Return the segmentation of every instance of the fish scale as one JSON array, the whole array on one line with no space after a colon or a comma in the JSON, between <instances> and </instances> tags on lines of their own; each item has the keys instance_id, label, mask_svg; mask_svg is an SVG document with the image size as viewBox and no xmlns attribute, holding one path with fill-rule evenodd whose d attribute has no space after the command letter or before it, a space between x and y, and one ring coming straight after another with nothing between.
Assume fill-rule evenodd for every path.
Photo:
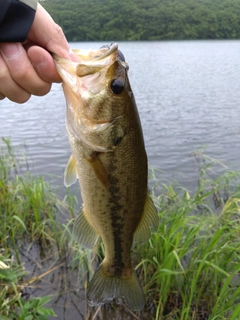
<instances>
[{"instance_id":1,"label":"fish scale","mask_svg":"<svg viewBox=\"0 0 240 320\"><path fill-rule=\"evenodd\" d=\"M131 261L131 248L134 241L143 242L147 241L150 236L150 228L157 230L158 224L158 217L156 209L148 193L147 180L148 171L147 158L141 125L136 105L128 77L128 66L123 55L118 49L118 45L114 43L96 50L84 51L80 50L74 51L79 58L79 62L74 62L54 56L57 69L63 80L63 88L67 105L66 126L72 153L65 171L64 180L67 187L79 179L81 193L83 201L83 207L74 224L73 231L75 238L82 247L92 248L100 237L103 242L105 250L105 257L89 284L87 295L88 303L93 306L99 306L114 299L118 303L124 302L133 310L139 310L143 309L145 301L143 292Z\"/></svg>"}]
</instances>

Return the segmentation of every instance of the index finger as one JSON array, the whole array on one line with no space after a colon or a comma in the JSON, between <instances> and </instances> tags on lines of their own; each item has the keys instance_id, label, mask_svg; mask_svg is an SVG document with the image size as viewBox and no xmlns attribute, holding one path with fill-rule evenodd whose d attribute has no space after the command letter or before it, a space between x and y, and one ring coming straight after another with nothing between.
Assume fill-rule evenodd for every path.
<instances>
[{"instance_id":1,"label":"index finger","mask_svg":"<svg viewBox=\"0 0 240 320\"><path fill-rule=\"evenodd\" d=\"M31 46L28 50L27 52L28 56L34 67L36 71L41 78L42 79L47 82L61 82L62 80L57 71L52 57L49 52L42 48L37 46Z\"/></svg>"}]
</instances>

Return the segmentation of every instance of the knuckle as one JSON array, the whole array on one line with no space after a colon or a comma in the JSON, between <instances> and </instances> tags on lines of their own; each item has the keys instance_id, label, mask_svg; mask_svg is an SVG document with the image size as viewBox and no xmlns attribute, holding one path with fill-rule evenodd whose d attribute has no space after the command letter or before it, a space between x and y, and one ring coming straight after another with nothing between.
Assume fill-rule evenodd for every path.
<instances>
[{"instance_id":1,"label":"knuckle","mask_svg":"<svg viewBox=\"0 0 240 320\"><path fill-rule=\"evenodd\" d=\"M62 29L59 25L55 23L55 28L56 32L55 30L57 36L60 37L64 36L63 30Z\"/></svg>"},{"instance_id":2,"label":"knuckle","mask_svg":"<svg viewBox=\"0 0 240 320\"><path fill-rule=\"evenodd\" d=\"M1 68L0 77L0 84L3 83L5 83L9 78L9 73L7 68Z\"/></svg>"},{"instance_id":3,"label":"knuckle","mask_svg":"<svg viewBox=\"0 0 240 320\"><path fill-rule=\"evenodd\" d=\"M22 68L18 70L14 76L15 80L21 81L25 81L31 79L30 74L30 69L28 68L22 69Z\"/></svg>"}]
</instances>

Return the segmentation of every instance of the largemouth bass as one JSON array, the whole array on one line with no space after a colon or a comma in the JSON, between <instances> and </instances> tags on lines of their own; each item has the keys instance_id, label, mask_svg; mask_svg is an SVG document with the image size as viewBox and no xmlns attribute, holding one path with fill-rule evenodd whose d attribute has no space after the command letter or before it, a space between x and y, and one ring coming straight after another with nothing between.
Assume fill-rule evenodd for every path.
<instances>
[{"instance_id":1,"label":"largemouth bass","mask_svg":"<svg viewBox=\"0 0 240 320\"><path fill-rule=\"evenodd\" d=\"M76 50L75 54L79 57L79 62L74 62L54 56L57 69L63 80L63 88L67 104L66 119L66 126L72 153L66 168L64 179L65 185L69 186L79 180L83 202L83 208L73 227L73 234L80 245L87 248L92 248L101 236L105 250L105 258L93 277L89 285L87 295L88 303L93 306L98 306L115 299L117 303L125 302L133 310L141 310L145 303L144 295L131 261L131 248L134 241L145 242L150 238L150 226L157 230L158 224L158 218L156 210L147 190L148 174L147 158L140 121L133 94L128 77L128 65L117 44L112 44L96 50Z\"/></svg>"}]
</instances>

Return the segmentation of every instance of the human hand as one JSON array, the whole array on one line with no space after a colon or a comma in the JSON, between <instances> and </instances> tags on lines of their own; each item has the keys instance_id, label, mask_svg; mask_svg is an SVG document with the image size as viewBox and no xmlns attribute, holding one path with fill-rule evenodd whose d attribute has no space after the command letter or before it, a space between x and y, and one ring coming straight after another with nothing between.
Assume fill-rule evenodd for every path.
<instances>
[{"instance_id":1,"label":"human hand","mask_svg":"<svg viewBox=\"0 0 240 320\"><path fill-rule=\"evenodd\" d=\"M15 102L22 103L27 101L32 94L41 96L47 94L51 87L52 82L61 82L61 79L57 72L52 56L49 52L53 52L62 57L76 61L79 61L70 48L61 28L55 23L51 17L40 4L38 4L34 20L26 40L23 44L19 43L0 43L0 100L6 97Z\"/></svg>"}]
</instances>

